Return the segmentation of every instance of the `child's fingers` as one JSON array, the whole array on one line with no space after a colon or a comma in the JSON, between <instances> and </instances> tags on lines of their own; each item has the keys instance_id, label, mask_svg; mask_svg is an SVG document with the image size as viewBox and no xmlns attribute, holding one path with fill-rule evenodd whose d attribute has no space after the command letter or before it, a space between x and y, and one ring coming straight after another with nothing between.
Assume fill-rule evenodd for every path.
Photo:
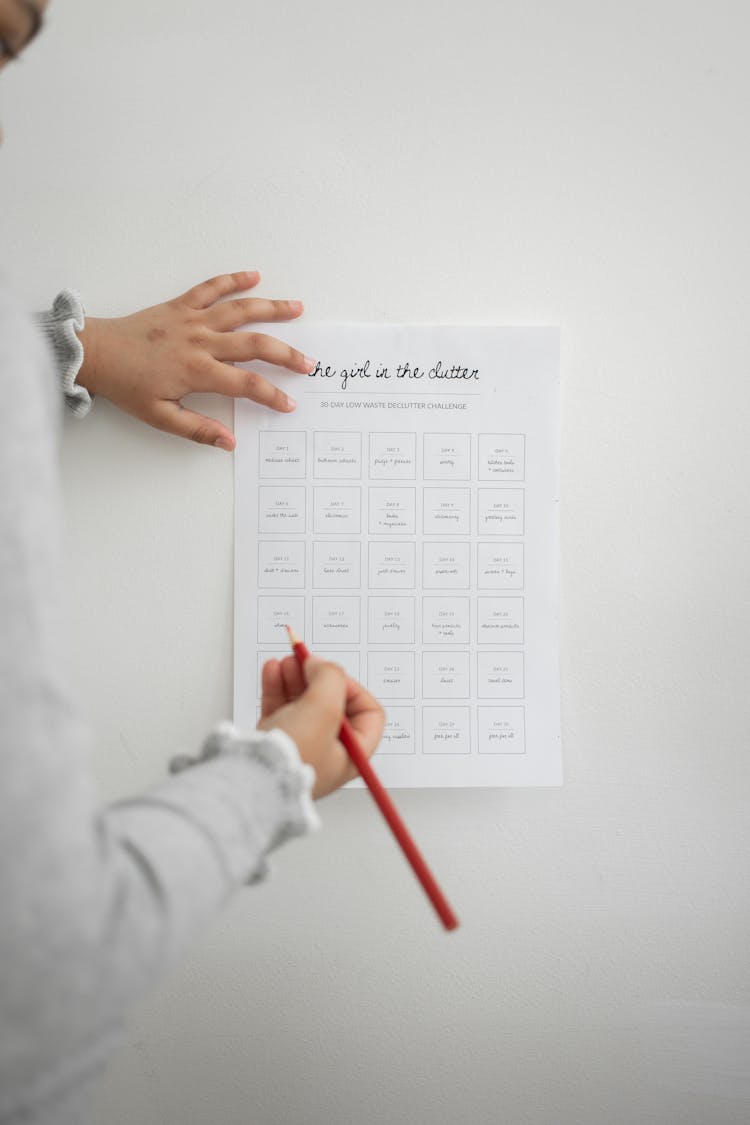
<instances>
[{"instance_id":1,"label":"child's fingers","mask_svg":"<svg viewBox=\"0 0 750 1125\"><path fill-rule=\"evenodd\" d=\"M191 389L203 393L216 393L231 397L244 397L254 401L261 405L280 412L289 412L295 408L296 404L292 398L258 373L237 368L226 363L212 359Z\"/></svg>"},{"instance_id":2,"label":"child's fingers","mask_svg":"<svg viewBox=\"0 0 750 1125\"><path fill-rule=\"evenodd\" d=\"M299 697L304 691L306 686L303 674L301 670L296 656L290 655L283 658L281 662L281 672L288 699L292 701Z\"/></svg>"},{"instance_id":3,"label":"child's fingers","mask_svg":"<svg viewBox=\"0 0 750 1125\"><path fill-rule=\"evenodd\" d=\"M260 280L259 271L244 271L219 275L196 285L181 296L178 300L193 309L204 309L208 308L223 297L250 289L256 286Z\"/></svg>"},{"instance_id":4,"label":"child's fingers","mask_svg":"<svg viewBox=\"0 0 750 1125\"><path fill-rule=\"evenodd\" d=\"M335 738L343 717L346 697L346 675L339 665L316 658L309 658L304 665L304 678L306 682L305 702L313 706L326 724L331 726L331 736Z\"/></svg>"},{"instance_id":5,"label":"child's fingers","mask_svg":"<svg viewBox=\"0 0 750 1125\"><path fill-rule=\"evenodd\" d=\"M378 700L359 683L347 676L346 693L346 715L359 738L363 748L368 755L372 754L380 741L385 723L385 712Z\"/></svg>"},{"instance_id":6,"label":"child's fingers","mask_svg":"<svg viewBox=\"0 0 750 1125\"><path fill-rule=\"evenodd\" d=\"M209 418L181 406L181 404L173 401L162 400L154 404L148 416L142 418L154 427L201 444L213 445L228 451L234 450L235 440L230 430L215 419Z\"/></svg>"},{"instance_id":7,"label":"child's fingers","mask_svg":"<svg viewBox=\"0 0 750 1125\"><path fill-rule=\"evenodd\" d=\"M215 333L211 340L211 354L221 361L234 363L260 361L301 374L308 374L316 367L316 361L297 349L271 335L249 332Z\"/></svg>"},{"instance_id":8,"label":"child's fingers","mask_svg":"<svg viewBox=\"0 0 750 1125\"><path fill-rule=\"evenodd\" d=\"M279 661L275 659L270 659L263 665L261 682L262 690L261 717L264 718L273 713L288 702L288 698L286 694Z\"/></svg>"},{"instance_id":9,"label":"child's fingers","mask_svg":"<svg viewBox=\"0 0 750 1125\"><path fill-rule=\"evenodd\" d=\"M262 298L237 298L216 304L207 315L206 320L209 326L218 332L227 332L252 323L260 323L264 324L294 320L303 313L303 303L298 300L274 300Z\"/></svg>"}]
</instances>

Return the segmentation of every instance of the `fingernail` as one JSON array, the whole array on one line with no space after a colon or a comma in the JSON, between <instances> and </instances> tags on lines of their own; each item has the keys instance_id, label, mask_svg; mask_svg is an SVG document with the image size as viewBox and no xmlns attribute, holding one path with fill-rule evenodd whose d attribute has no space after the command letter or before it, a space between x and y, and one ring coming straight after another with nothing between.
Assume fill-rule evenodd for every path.
<instances>
[{"instance_id":1,"label":"fingernail","mask_svg":"<svg viewBox=\"0 0 750 1125\"><path fill-rule=\"evenodd\" d=\"M318 361L308 356L304 356L303 361L306 368L311 371L315 368Z\"/></svg>"},{"instance_id":2,"label":"fingernail","mask_svg":"<svg viewBox=\"0 0 750 1125\"><path fill-rule=\"evenodd\" d=\"M231 452L232 448L231 442L225 437L219 437L213 442L214 447L216 447L226 451Z\"/></svg>"},{"instance_id":3,"label":"fingernail","mask_svg":"<svg viewBox=\"0 0 750 1125\"><path fill-rule=\"evenodd\" d=\"M292 397L287 395L287 405L290 410L294 410L297 406L297 402Z\"/></svg>"},{"instance_id":4,"label":"fingernail","mask_svg":"<svg viewBox=\"0 0 750 1125\"><path fill-rule=\"evenodd\" d=\"M288 302L290 306L293 311L298 313L303 310L303 302L299 300L293 300Z\"/></svg>"}]
</instances>

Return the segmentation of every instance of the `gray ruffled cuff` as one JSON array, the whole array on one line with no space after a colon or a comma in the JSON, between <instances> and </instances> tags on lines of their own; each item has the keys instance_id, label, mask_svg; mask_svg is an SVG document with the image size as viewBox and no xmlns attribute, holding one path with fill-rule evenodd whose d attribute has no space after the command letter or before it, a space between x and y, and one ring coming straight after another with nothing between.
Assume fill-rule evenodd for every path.
<instances>
[{"instance_id":1,"label":"gray ruffled cuff","mask_svg":"<svg viewBox=\"0 0 750 1125\"><path fill-rule=\"evenodd\" d=\"M291 838L302 836L320 828L320 821L312 799L315 771L311 766L302 762L295 744L287 734L278 728L265 732L243 733L229 721L223 721L207 737L198 755L179 755L171 759L169 767L171 773L180 773L189 768L216 758L244 756L264 768L275 780L280 799L278 814L275 825L271 829L269 841L264 853L247 881L252 884L263 879L270 873L266 856Z\"/></svg>"},{"instance_id":2,"label":"gray ruffled cuff","mask_svg":"<svg viewBox=\"0 0 750 1125\"><path fill-rule=\"evenodd\" d=\"M85 311L78 294L69 289L64 289L56 296L51 311L36 314L37 323L48 341L52 353L67 407L76 417L83 418L90 412L92 399L88 391L75 382L83 362L83 346L76 332L83 329L85 321Z\"/></svg>"}]
</instances>

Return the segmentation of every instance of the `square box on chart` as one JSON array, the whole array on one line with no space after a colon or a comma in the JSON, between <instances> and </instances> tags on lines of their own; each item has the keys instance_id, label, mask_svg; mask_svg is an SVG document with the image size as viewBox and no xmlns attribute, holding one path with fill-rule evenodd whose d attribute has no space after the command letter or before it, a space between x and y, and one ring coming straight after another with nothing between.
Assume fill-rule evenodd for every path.
<instances>
[{"instance_id":1,"label":"square box on chart","mask_svg":"<svg viewBox=\"0 0 750 1125\"><path fill-rule=\"evenodd\" d=\"M258 595L257 639L260 644L269 644L283 648L289 649L286 626L290 625L293 629L296 623L304 623L304 612L305 600L304 596L279 594L269 595Z\"/></svg>"},{"instance_id":2,"label":"square box on chart","mask_svg":"<svg viewBox=\"0 0 750 1125\"><path fill-rule=\"evenodd\" d=\"M389 706L386 710L386 723L378 750L378 755L394 754L414 754L416 750L415 737L415 708L411 706Z\"/></svg>"},{"instance_id":3,"label":"square box on chart","mask_svg":"<svg viewBox=\"0 0 750 1125\"><path fill-rule=\"evenodd\" d=\"M306 432L269 431L261 430L259 434L259 478L302 479L306 476Z\"/></svg>"},{"instance_id":4,"label":"square box on chart","mask_svg":"<svg viewBox=\"0 0 750 1125\"><path fill-rule=\"evenodd\" d=\"M524 672L524 654L520 652L489 652L479 651L477 655L477 697L483 699L522 699L525 693Z\"/></svg>"},{"instance_id":5,"label":"square box on chart","mask_svg":"<svg viewBox=\"0 0 750 1125\"><path fill-rule=\"evenodd\" d=\"M383 589L414 589L416 584L416 546L414 542L395 541L387 543L375 540L369 542L369 565L368 584L370 588Z\"/></svg>"},{"instance_id":6,"label":"square box on chart","mask_svg":"<svg viewBox=\"0 0 750 1125\"><path fill-rule=\"evenodd\" d=\"M422 639L424 644L468 644L470 636L470 597L450 596L424 596L422 600Z\"/></svg>"},{"instance_id":7,"label":"square box on chart","mask_svg":"<svg viewBox=\"0 0 750 1125\"><path fill-rule=\"evenodd\" d=\"M369 438L369 477L374 480L414 480L416 476L416 435L412 433L370 433Z\"/></svg>"},{"instance_id":8,"label":"square box on chart","mask_svg":"<svg viewBox=\"0 0 750 1125\"><path fill-rule=\"evenodd\" d=\"M478 488L478 532L482 534L523 536L524 532L524 490L507 488Z\"/></svg>"},{"instance_id":9,"label":"square box on chart","mask_svg":"<svg viewBox=\"0 0 750 1125\"><path fill-rule=\"evenodd\" d=\"M316 486L313 490L313 522L315 534L359 534L361 525L361 488L357 486Z\"/></svg>"},{"instance_id":10,"label":"square box on chart","mask_svg":"<svg viewBox=\"0 0 750 1125\"><path fill-rule=\"evenodd\" d=\"M524 585L524 547L522 543L500 543L483 541L478 543L477 582L479 589L496 589L521 590Z\"/></svg>"},{"instance_id":11,"label":"square box on chart","mask_svg":"<svg viewBox=\"0 0 750 1125\"><path fill-rule=\"evenodd\" d=\"M312 597L313 607L313 643L316 649L322 651L340 644L358 644L360 637L360 596L330 596L316 595Z\"/></svg>"},{"instance_id":12,"label":"square box on chart","mask_svg":"<svg viewBox=\"0 0 750 1125\"><path fill-rule=\"evenodd\" d=\"M407 487L390 487L370 486L369 491L369 529L371 534L414 534L416 529L416 506L415 489Z\"/></svg>"},{"instance_id":13,"label":"square box on chart","mask_svg":"<svg viewBox=\"0 0 750 1125\"><path fill-rule=\"evenodd\" d=\"M468 535L471 530L471 489L432 488L426 487L423 493L423 532L427 535Z\"/></svg>"},{"instance_id":14,"label":"square box on chart","mask_svg":"<svg viewBox=\"0 0 750 1125\"><path fill-rule=\"evenodd\" d=\"M483 754L522 754L526 753L525 738L525 709L521 706L495 707L479 705L478 710L478 751Z\"/></svg>"},{"instance_id":15,"label":"square box on chart","mask_svg":"<svg viewBox=\"0 0 750 1125\"><path fill-rule=\"evenodd\" d=\"M360 479L362 474L362 438L359 433L343 432L315 432L313 440L313 476L317 479Z\"/></svg>"},{"instance_id":16,"label":"square box on chart","mask_svg":"<svg viewBox=\"0 0 750 1125\"><path fill-rule=\"evenodd\" d=\"M371 651L367 657L367 689L380 699L413 699L415 695L415 654L411 652L393 652Z\"/></svg>"},{"instance_id":17,"label":"square box on chart","mask_svg":"<svg viewBox=\"0 0 750 1125\"><path fill-rule=\"evenodd\" d=\"M518 434L478 434L478 472L479 480L501 483L508 481L522 481L525 477L525 436Z\"/></svg>"},{"instance_id":18,"label":"square box on chart","mask_svg":"<svg viewBox=\"0 0 750 1125\"><path fill-rule=\"evenodd\" d=\"M275 540L261 540L258 544L258 587L263 588L305 588L305 545L303 541L280 542Z\"/></svg>"},{"instance_id":19,"label":"square box on chart","mask_svg":"<svg viewBox=\"0 0 750 1125\"><path fill-rule=\"evenodd\" d=\"M415 639L415 597L403 597L369 596L368 601L368 639L369 643L413 644Z\"/></svg>"},{"instance_id":20,"label":"square box on chart","mask_svg":"<svg viewBox=\"0 0 750 1125\"><path fill-rule=\"evenodd\" d=\"M471 753L471 735L470 708L466 706L423 706L422 711L423 718L422 749L425 754L457 754L467 755Z\"/></svg>"},{"instance_id":21,"label":"square box on chart","mask_svg":"<svg viewBox=\"0 0 750 1125\"><path fill-rule=\"evenodd\" d=\"M258 523L259 533L286 534L291 533L300 534L306 531L306 499L304 486L266 486L260 485L258 491L259 510Z\"/></svg>"},{"instance_id":22,"label":"square box on chart","mask_svg":"<svg viewBox=\"0 0 750 1125\"><path fill-rule=\"evenodd\" d=\"M423 443L423 476L425 480L442 480L455 481L471 479L470 434L455 434L449 433L425 433Z\"/></svg>"},{"instance_id":23,"label":"square box on chart","mask_svg":"<svg viewBox=\"0 0 750 1125\"><path fill-rule=\"evenodd\" d=\"M520 597L495 597L479 596L477 600L477 643L482 644L521 644L524 639L524 599Z\"/></svg>"},{"instance_id":24,"label":"square box on chart","mask_svg":"<svg viewBox=\"0 0 750 1125\"><path fill-rule=\"evenodd\" d=\"M422 657L422 694L425 698L442 699L468 699L470 695L469 653L444 650L439 652L423 652Z\"/></svg>"},{"instance_id":25,"label":"square box on chart","mask_svg":"<svg viewBox=\"0 0 750 1125\"><path fill-rule=\"evenodd\" d=\"M355 589L360 587L361 581L361 545L359 541L351 541L339 542L327 541L315 541L313 545L313 587L321 589Z\"/></svg>"},{"instance_id":26,"label":"square box on chart","mask_svg":"<svg viewBox=\"0 0 750 1125\"><path fill-rule=\"evenodd\" d=\"M470 542L445 543L441 542L423 542L423 586L427 589L445 590L452 589L470 589Z\"/></svg>"}]
</instances>

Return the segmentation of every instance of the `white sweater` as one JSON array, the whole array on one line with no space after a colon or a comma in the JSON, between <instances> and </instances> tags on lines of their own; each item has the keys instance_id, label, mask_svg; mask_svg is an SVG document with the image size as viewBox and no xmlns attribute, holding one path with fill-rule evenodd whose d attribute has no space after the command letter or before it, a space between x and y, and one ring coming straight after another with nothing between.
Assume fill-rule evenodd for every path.
<instances>
[{"instance_id":1,"label":"white sweater","mask_svg":"<svg viewBox=\"0 0 750 1125\"><path fill-rule=\"evenodd\" d=\"M103 808L85 762L90 733L66 686L66 622L62 570L57 451L62 397L50 354L37 328L0 285L0 400L3 404L3 433L0 442L0 923L0 1125L82 1125L90 1086L119 1037L126 1007L176 955L233 891L265 874L267 853L289 837L303 834L317 822L310 796L313 771L301 763L295 746L281 731L243 736L226 723L209 737L195 763L150 792ZM80 360L80 346L72 328L81 310L72 294L62 294L41 325L53 346L69 406L85 414L88 398L73 382Z\"/></svg>"}]
</instances>

